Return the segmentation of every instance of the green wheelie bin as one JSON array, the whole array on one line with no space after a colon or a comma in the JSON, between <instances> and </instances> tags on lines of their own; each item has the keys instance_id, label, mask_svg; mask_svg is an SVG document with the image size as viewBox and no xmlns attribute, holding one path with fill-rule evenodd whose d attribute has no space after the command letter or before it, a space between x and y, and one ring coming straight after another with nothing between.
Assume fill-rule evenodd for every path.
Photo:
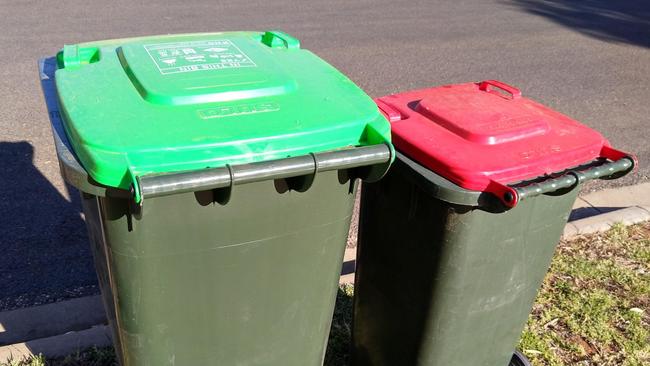
<instances>
[{"instance_id":1,"label":"green wheelie bin","mask_svg":"<svg viewBox=\"0 0 650 366\"><path fill-rule=\"evenodd\" d=\"M360 179L378 179L387 169L394 155L390 141L389 124L372 100L345 76L309 51L300 48L299 41L281 32L228 32L111 40L67 46L53 58L40 61L41 76L63 178L81 191L83 208L118 357L123 366L166 365L321 365L324 357L355 193Z\"/></svg>"},{"instance_id":2,"label":"green wheelie bin","mask_svg":"<svg viewBox=\"0 0 650 366\"><path fill-rule=\"evenodd\" d=\"M596 178L614 178L631 171L635 158L612 148L598 132L522 96L518 89L497 81L486 81L419 90L378 98L377 104L391 122L393 142L397 151L397 159L385 177L380 182L363 184L360 216L354 303L353 348L353 365L487 366L527 365L527 360L519 353L513 352L569 215L581 182Z\"/></svg>"}]
</instances>

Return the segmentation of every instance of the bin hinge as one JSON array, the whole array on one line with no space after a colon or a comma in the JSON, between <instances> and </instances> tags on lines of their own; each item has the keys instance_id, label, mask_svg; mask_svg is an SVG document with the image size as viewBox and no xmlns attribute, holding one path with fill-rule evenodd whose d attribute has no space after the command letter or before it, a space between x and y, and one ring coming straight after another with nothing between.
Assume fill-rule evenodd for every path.
<instances>
[{"instance_id":1,"label":"bin hinge","mask_svg":"<svg viewBox=\"0 0 650 366\"><path fill-rule=\"evenodd\" d=\"M632 156L626 156L614 161L606 161L599 164L592 165L588 168L571 170L560 175L549 179L518 187L508 187L516 192L514 198L510 203L506 199L510 197L503 198L504 202L510 207L514 207L519 202L527 198L538 196L543 194L555 192L562 189L570 189L586 181L597 179L612 179L624 175L633 170L636 165L636 158Z\"/></svg>"},{"instance_id":2,"label":"bin hinge","mask_svg":"<svg viewBox=\"0 0 650 366\"><path fill-rule=\"evenodd\" d=\"M512 208L525 199L565 189L570 189L586 181L597 179L615 179L632 171L638 164L636 156L605 145L601 150L597 159L591 163L561 172L538 178L528 183L522 182L510 185L491 180L485 191L494 194L507 208Z\"/></svg>"},{"instance_id":3,"label":"bin hinge","mask_svg":"<svg viewBox=\"0 0 650 366\"><path fill-rule=\"evenodd\" d=\"M291 178L316 174L322 172L337 170L358 169L354 177L366 180L378 179L387 171L393 158L394 150L388 142L376 145L356 147L304 155L282 159L265 161L192 171L146 175L136 177L137 189L134 185L133 195L139 194L139 205L147 198L181 193L232 187L238 185L262 181Z\"/></svg>"}]
</instances>

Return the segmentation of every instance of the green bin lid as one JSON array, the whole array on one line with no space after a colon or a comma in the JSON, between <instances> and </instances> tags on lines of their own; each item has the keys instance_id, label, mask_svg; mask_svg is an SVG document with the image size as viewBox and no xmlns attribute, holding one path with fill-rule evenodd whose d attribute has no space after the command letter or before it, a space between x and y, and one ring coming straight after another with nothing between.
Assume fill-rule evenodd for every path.
<instances>
[{"instance_id":1,"label":"green bin lid","mask_svg":"<svg viewBox=\"0 0 650 366\"><path fill-rule=\"evenodd\" d=\"M76 155L91 177L100 184L124 189L137 188L136 177L151 174L193 170L277 159L349 147L379 144L390 140L390 126L371 99L347 77L312 53L301 48L298 40L280 32L228 32L161 36L92 42L65 47L57 56L58 68L55 81L66 132Z\"/></svg>"}]
</instances>

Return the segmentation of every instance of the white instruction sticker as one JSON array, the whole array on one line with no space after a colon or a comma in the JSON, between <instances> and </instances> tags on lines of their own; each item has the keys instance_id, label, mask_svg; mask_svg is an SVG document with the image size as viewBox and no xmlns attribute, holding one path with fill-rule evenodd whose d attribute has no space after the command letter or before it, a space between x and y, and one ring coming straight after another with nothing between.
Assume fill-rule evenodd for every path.
<instances>
[{"instance_id":1,"label":"white instruction sticker","mask_svg":"<svg viewBox=\"0 0 650 366\"><path fill-rule=\"evenodd\" d=\"M256 67L255 63L243 52L234 44L229 40L221 39L223 40L213 40L171 43L153 44L143 46L162 74L167 74L206 70L210 70L232 68Z\"/></svg>"}]
</instances>

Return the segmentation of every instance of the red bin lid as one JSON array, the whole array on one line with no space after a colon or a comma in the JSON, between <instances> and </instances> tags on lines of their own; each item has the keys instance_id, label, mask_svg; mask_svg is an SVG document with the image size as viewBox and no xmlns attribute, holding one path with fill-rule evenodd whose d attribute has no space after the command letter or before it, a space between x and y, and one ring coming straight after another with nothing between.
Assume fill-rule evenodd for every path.
<instances>
[{"instance_id":1,"label":"red bin lid","mask_svg":"<svg viewBox=\"0 0 650 366\"><path fill-rule=\"evenodd\" d=\"M552 174L590 162L598 158L619 159L627 155L610 147L608 141L598 132L570 118L522 96L519 90L502 82L492 80L483 82L449 85L385 96L376 100L379 107L391 122L393 142L398 150L438 174L466 189L492 192L509 206L516 206L516 201L507 202L503 199L505 192L515 192L507 185Z\"/></svg>"}]
</instances>

